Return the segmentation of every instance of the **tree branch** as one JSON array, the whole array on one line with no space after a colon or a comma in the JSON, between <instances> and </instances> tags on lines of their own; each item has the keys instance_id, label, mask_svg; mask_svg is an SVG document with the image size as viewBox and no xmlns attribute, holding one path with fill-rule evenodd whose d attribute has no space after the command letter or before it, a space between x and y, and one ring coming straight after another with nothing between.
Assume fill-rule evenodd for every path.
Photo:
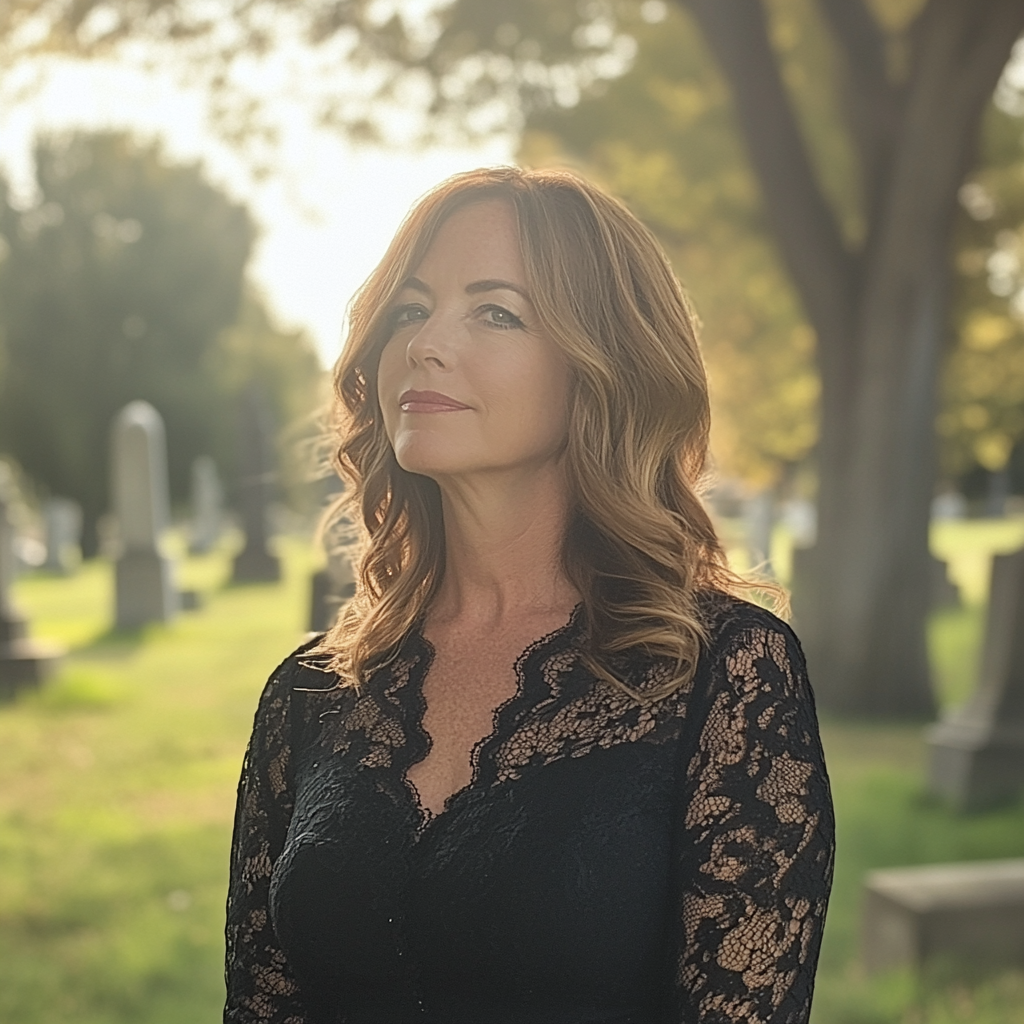
<instances>
[{"instance_id":1,"label":"tree branch","mask_svg":"<svg viewBox=\"0 0 1024 1024\"><path fill-rule=\"evenodd\" d=\"M819 336L819 354L823 376L835 380L842 373L855 320L856 262L845 248L835 216L819 186L768 36L766 18L760 0L683 0L697 21L731 87L746 146L762 190L777 241L803 301L808 316Z\"/></svg>"},{"instance_id":2,"label":"tree branch","mask_svg":"<svg viewBox=\"0 0 1024 1024\"><path fill-rule=\"evenodd\" d=\"M910 211L924 202L954 204L956 191L976 155L975 146L980 119L1011 53L1014 43L1024 28L1024 5L1018 0L973 0L967 5L958 0L930 0L913 27L915 42L912 77L908 85L906 128L901 144L902 158L892 180L893 196L901 192L916 196L916 203L908 204ZM886 217L890 227L895 227L891 217Z\"/></svg>"},{"instance_id":3,"label":"tree branch","mask_svg":"<svg viewBox=\"0 0 1024 1024\"><path fill-rule=\"evenodd\" d=\"M1014 44L1024 31L1024 5L1017 0L992 0L989 5L991 12L974 37L965 55L962 66L962 90L969 100L976 102L978 97L989 97L993 93L1011 54Z\"/></svg>"},{"instance_id":4,"label":"tree branch","mask_svg":"<svg viewBox=\"0 0 1024 1024\"><path fill-rule=\"evenodd\" d=\"M885 34L862 0L818 0L819 6L845 58L846 81L842 96L844 111L854 143L860 154L866 218L870 221L878 209L886 173L899 132L903 110L903 91L890 80L887 69Z\"/></svg>"},{"instance_id":5,"label":"tree branch","mask_svg":"<svg viewBox=\"0 0 1024 1024\"><path fill-rule=\"evenodd\" d=\"M819 5L848 61L852 75L859 86L874 89L889 86L885 48L885 37L877 22L862 0L818 0Z\"/></svg>"}]
</instances>

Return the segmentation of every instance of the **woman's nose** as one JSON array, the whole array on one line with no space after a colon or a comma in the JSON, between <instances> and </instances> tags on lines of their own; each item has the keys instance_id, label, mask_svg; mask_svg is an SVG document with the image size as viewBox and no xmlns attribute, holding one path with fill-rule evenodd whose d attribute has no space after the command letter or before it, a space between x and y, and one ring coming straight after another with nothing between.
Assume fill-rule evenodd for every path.
<instances>
[{"instance_id":1,"label":"woman's nose","mask_svg":"<svg viewBox=\"0 0 1024 1024\"><path fill-rule=\"evenodd\" d=\"M453 324L445 324L445 319L442 313L435 311L422 325L408 343L406 351L407 359L412 366L421 365L430 366L436 369L443 370L450 368L454 357L451 341Z\"/></svg>"}]
</instances>

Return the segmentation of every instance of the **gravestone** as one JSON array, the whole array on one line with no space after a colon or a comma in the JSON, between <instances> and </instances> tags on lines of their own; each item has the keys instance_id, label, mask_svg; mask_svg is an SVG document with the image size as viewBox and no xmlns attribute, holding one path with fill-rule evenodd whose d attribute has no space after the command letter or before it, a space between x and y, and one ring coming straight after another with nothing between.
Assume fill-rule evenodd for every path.
<instances>
[{"instance_id":1,"label":"gravestone","mask_svg":"<svg viewBox=\"0 0 1024 1024\"><path fill-rule=\"evenodd\" d=\"M270 418L260 394L254 387L244 393L241 412L240 460L242 471L239 487L240 512L245 536L244 548L233 562L232 583L258 582L277 582L281 577L280 561L269 549L268 511L275 481L275 462Z\"/></svg>"},{"instance_id":2,"label":"gravestone","mask_svg":"<svg viewBox=\"0 0 1024 1024\"><path fill-rule=\"evenodd\" d=\"M1015 797L1024 787L1024 549L1010 554L994 556L981 665L976 690L966 705L929 730L930 763L929 788L963 810L973 810Z\"/></svg>"},{"instance_id":3,"label":"gravestone","mask_svg":"<svg viewBox=\"0 0 1024 1024\"><path fill-rule=\"evenodd\" d=\"M957 491L947 490L935 496L931 504L931 519L937 521L956 521L964 519L967 514L967 499Z\"/></svg>"},{"instance_id":4,"label":"gravestone","mask_svg":"<svg viewBox=\"0 0 1024 1024\"><path fill-rule=\"evenodd\" d=\"M192 521L191 525L190 550L192 554L205 554L215 547L220 537L223 521L223 491L214 461L210 456L200 456L192 464L191 479Z\"/></svg>"},{"instance_id":5,"label":"gravestone","mask_svg":"<svg viewBox=\"0 0 1024 1024\"><path fill-rule=\"evenodd\" d=\"M42 568L48 571L68 576L75 571L81 559L80 542L82 523L82 512L78 503L66 498L57 498L47 499L43 504L42 515L44 524L46 555Z\"/></svg>"},{"instance_id":6,"label":"gravestone","mask_svg":"<svg viewBox=\"0 0 1024 1024\"><path fill-rule=\"evenodd\" d=\"M862 959L869 972L905 967L916 970L936 962L947 967L993 968L1024 967L1024 859L1001 861L975 862L883 870L870 873L865 882L862 927Z\"/></svg>"},{"instance_id":7,"label":"gravestone","mask_svg":"<svg viewBox=\"0 0 1024 1024\"><path fill-rule=\"evenodd\" d=\"M324 632L330 629L334 624L341 606L355 594L356 584L354 572L349 557L340 551L329 555L327 566L313 575L311 582L311 600L309 630L316 633Z\"/></svg>"},{"instance_id":8,"label":"gravestone","mask_svg":"<svg viewBox=\"0 0 1024 1024\"><path fill-rule=\"evenodd\" d=\"M743 506L743 516L748 554L752 567L758 568L768 576L774 575L770 561L772 532L775 520L775 496L769 491L763 491L747 499Z\"/></svg>"},{"instance_id":9,"label":"gravestone","mask_svg":"<svg viewBox=\"0 0 1024 1024\"><path fill-rule=\"evenodd\" d=\"M947 562L932 555L929 558L929 605L932 610L959 608L961 603L959 587L950 579Z\"/></svg>"},{"instance_id":10,"label":"gravestone","mask_svg":"<svg viewBox=\"0 0 1024 1024\"><path fill-rule=\"evenodd\" d=\"M990 518L1003 518L1006 514L1007 499L1010 497L1011 489L1010 475L1007 467L999 470L989 472L983 512L984 516Z\"/></svg>"},{"instance_id":11,"label":"gravestone","mask_svg":"<svg viewBox=\"0 0 1024 1024\"><path fill-rule=\"evenodd\" d=\"M7 480L0 477L0 699L9 699L20 689L37 686L54 670L62 653L57 646L29 638L27 619L13 604L11 590L16 571L15 531L10 512L12 491Z\"/></svg>"},{"instance_id":12,"label":"gravestone","mask_svg":"<svg viewBox=\"0 0 1024 1024\"><path fill-rule=\"evenodd\" d=\"M814 503L804 498L791 498L782 505L780 520L787 528L794 547L804 548L811 547L816 543L817 533L817 509Z\"/></svg>"},{"instance_id":13,"label":"gravestone","mask_svg":"<svg viewBox=\"0 0 1024 1024\"><path fill-rule=\"evenodd\" d=\"M135 628L151 622L169 621L178 610L178 601L174 586L172 565L161 549L161 534L169 522L169 508L165 436L163 422L158 412L147 402L135 401L126 406L116 418L113 429L111 470L113 506L118 528L120 552L115 564L116 628Z\"/></svg>"},{"instance_id":14,"label":"gravestone","mask_svg":"<svg viewBox=\"0 0 1024 1024\"><path fill-rule=\"evenodd\" d=\"M815 605L813 594L816 546L803 547L795 546L791 550L791 568L789 585L793 626L800 634L810 634L813 629L812 618Z\"/></svg>"}]
</instances>

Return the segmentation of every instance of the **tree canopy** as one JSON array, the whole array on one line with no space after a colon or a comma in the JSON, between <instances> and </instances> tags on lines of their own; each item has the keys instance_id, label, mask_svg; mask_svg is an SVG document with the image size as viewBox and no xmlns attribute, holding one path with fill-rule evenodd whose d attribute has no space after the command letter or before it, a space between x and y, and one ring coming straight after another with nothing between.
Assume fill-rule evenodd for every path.
<instances>
[{"instance_id":1,"label":"tree canopy","mask_svg":"<svg viewBox=\"0 0 1024 1024\"><path fill-rule=\"evenodd\" d=\"M814 454L819 414L814 332L785 273L763 207L763 201L739 141L727 86L688 15L675 5L621 23L638 45L631 69L571 107L547 107L528 116L520 152L525 163L574 162L629 202L666 245L704 320L704 340L715 405L715 449L721 471L740 476L755 486L775 482ZM979 466L1000 470L1024 432L1024 305L1019 297L1024 279L1024 106L1010 84L987 112L977 164L961 193L961 211L955 239L955 309L938 422L942 473L953 480ZM836 94L819 87L822 69L837 57L824 25L810 4L791 4L780 14L775 33L788 83L831 202L851 238L863 232L852 160L845 150Z\"/></svg>"},{"instance_id":2,"label":"tree canopy","mask_svg":"<svg viewBox=\"0 0 1024 1024\"><path fill-rule=\"evenodd\" d=\"M95 521L108 507L107 463L110 425L119 408L134 399L147 399L163 415L167 429L172 496L181 499L187 492L191 462L199 454L213 454L223 470L233 470L235 445L233 400L250 375L264 375L283 412L294 412L296 390L310 393L319 367L307 339L274 331L252 296L239 322L245 272L256 230L246 210L207 181L200 166L170 164L156 145L138 143L124 133L81 134L43 140L35 148L38 200L26 210L13 204L5 187L0 193L0 356L0 444L45 491L79 500L86 516L86 548L95 548Z\"/></svg>"}]
</instances>

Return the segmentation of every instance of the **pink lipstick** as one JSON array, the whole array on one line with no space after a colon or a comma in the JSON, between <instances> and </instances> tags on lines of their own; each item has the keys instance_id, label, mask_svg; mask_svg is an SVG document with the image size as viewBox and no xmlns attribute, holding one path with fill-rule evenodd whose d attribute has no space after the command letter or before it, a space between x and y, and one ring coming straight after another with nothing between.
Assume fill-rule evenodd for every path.
<instances>
[{"instance_id":1,"label":"pink lipstick","mask_svg":"<svg viewBox=\"0 0 1024 1024\"><path fill-rule=\"evenodd\" d=\"M444 394L434 391L425 391L407 390L400 396L399 405L403 412L412 413L430 413L459 411L471 408Z\"/></svg>"}]
</instances>

